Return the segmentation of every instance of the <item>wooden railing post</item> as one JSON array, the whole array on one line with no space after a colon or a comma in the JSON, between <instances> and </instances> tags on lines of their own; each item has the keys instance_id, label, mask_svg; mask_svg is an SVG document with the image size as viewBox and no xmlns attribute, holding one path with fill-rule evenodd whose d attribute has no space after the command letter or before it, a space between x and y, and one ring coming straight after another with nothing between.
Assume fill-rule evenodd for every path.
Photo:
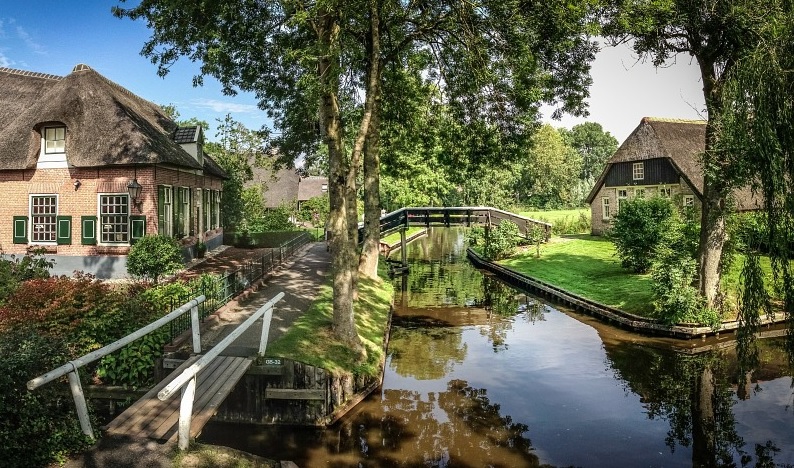
<instances>
[{"instance_id":1,"label":"wooden railing post","mask_svg":"<svg viewBox=\"0 0 794 468\"><path fill-rule=\"evenodd\" d=\"M193 404L195 396L196 384L197 377L194 375L182 389L181 396L178 429L178 446L180 450L186 450L189 444L191 420Z\"/></svg>"},{"instance_id":2,"label":"wooden railing post","mask_svg":"<svg viewBox=\"0 0 794 468\"><path fill-rule=\"evenodd\" d=\"M190 309L191 321L192 335L193 347L193 351L196 355L201 353L200 326L198 305L196 304Z\"/></svg>"},{"instance_id":3,"label":"wooden railing post","mask_svg":"<svg viewBox=\"0 0 794 468\"><path fill-rule=\"evenodd\" d=\"M266 351L269 334L270 325L272 320L273 310L276 306L272 306L264 313L262 321L262 330L260 338L260 342L258 352L258 356L264 356Z\"/></svg>"},{"instance_id":4,"label":"wooden railing post","mask_svg":"<svg viewBox=\"0 0 794 468\"><path fill-rule=\"evenodd\" d=\"M78 373L76 368L72 364L73 370L67 374L68 379L71 391L80 423L81 427L83 433L93 440L94 436L91 425L88 411L84 395Z\"/></svg>"}]
</instances>

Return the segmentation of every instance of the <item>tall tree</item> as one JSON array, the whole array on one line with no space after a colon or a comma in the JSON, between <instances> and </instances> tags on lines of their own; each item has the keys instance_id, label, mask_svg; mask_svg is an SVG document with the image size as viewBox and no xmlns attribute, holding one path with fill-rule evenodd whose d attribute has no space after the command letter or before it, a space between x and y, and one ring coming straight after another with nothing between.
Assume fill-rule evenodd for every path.
<instances>
[{"instance_id":1,"label":"tall tree","mask_svg":"<svg viewBox=\"0 0 794 468\"><path fill-rule=\"evenodd\" d=\"M723 111L722 95L725 79L737 61L758 39L757 34L765 25L769 0L655 0L610 0L606 13L605 33L616 42L631 42L639 56L650 58L654 65L660 66L676 58L680 53L693 56L699 66L708 118L705 147L703 158L704 176L700 242L698 255L699 288L710 307L719 307L720 268L723 249L726 239L726 220L730 210L730 195L737 181L729 163L730 155L715 145L715 123Z\"/></svg>"},{"instance_id":2,"label":"tall tree","mask_svg":"<svg viewBox=\"0 0 794 468\"><path fill-rule=\"evenodd\" d=\"M618 147L618 141L608 131L604 131L600 123L592 122L585 122L574 126L570 129L559 129L566 143L578 152L582 161L579 179L590 184L590 188L605 166L608 159L614 154Z\"/></svg>"},{"instance_id":3,"label":"tall tree","mask_svg":"<svg viewBox=\"0 0 794 468\"><path fill-rule=\"evenodd\" d=\"M525 157L516 165L515 173L519 175L515 185L515 192L520 202L543 208L557 208L573 206L578 203L576 187L582 164L580 155L571 147L566 144L561 134L550 125L546 124L533 137L532 146L527 152Z\"/></svg>"}]
</instances>

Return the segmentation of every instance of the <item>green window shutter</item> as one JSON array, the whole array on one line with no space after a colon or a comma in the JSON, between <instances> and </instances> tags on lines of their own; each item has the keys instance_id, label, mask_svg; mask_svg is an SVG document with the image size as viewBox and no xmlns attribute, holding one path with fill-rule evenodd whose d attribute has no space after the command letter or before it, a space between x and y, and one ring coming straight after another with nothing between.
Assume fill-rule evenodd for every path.
<instances>
[{"instance_id":1,"label":"green window shutter","mask_svg":"<svg viewBox=\"0 0 794 468\"><path fill-rule=\"evenodd\" d=\"M164 197L165 187L161 185L158 185L158 235L165 235L164 210L165 212L164 203Z\"/></svg>"},{"instance_id":2,"label":"green window shutter","mask_svg":"<svg viewBox=\"0 0 794 468\"><path fill-rule=\"evenodd\" d=\"M81 243L84 245L94 245L97 243L96 232L97 216L81 216Z\"/></svg>"},{"instance_id":3,"label":"green window shutter","mask_svg":"<svg viewBox=\"0 0 794 468\"><path fill-rule=\"evenodd\" d=\"M139 239L145 236L146 232L146 216L130 216L130 244L135 243Z\"/></svg>"},{"instance_id":4,"label":"green window shutter","mask_svg":"<svg viewBox=\"0 0 794 468\"><path fill-rule=\"evenodd\" d=\"M72 216L56 216L56 240L58 245L66 245L71 244L72 240Z\"/></svg>"},{"instance_id":5,"label":"green window shutter","mask_svg":"<svg viewBox=\"0 0 794 468\"><path fill-rule=\"evenodd\" d=\"M28 216L13 216L13 243L18 244L24 244L28 243L27 228Z\"/></svg>"}]
</instances>

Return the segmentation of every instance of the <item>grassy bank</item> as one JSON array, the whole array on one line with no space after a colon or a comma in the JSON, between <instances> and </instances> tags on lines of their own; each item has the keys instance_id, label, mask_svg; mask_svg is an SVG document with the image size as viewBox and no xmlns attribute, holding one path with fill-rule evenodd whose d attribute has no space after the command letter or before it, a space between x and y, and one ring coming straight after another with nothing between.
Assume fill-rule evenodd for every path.
<instances>
[{"instance_id":1,"label":"grassy bank","mask_svg":"<svg viewBox=\"0 0 794 468\"><path fill-rule=\"evenodd\" d=\"M377 375L379 371L379 364L383 354L382 344L386 330L393 290L391 283L361 278L358 283L358 299L355 304L354 309L358 332L367 351L367 362L358 362L355 355L348 346L336 340L331 333L332 315L332 291L330 285L324 285L318 297L313 304L280 339L268 346L267 355L293 359L334 372L347 371L362 375Z\"/></svg>"},{"instance_id":2,"label":"grassy bank","mask_svg":"<svg viewBox=\"0 0 794 468\"><path fill-rule=\"evenodd\" d=\"M500 262L506 266L574 293L607 305L619 308L627 312L648 316L652 311L651 279L649 275L636 275L621 267L620 262L615 253L614 245L603 237L584 235L564 237L553 237L549 243L541 245L541 257L536 259L534 246L514 257Z\"/></svg>"},{"instance_id":3,"label":"grassy bank","mask_svg":"<svg viewBox=\"0 0 794 468\"><path fill-rule=\"evenodd\" d=\"M381 242L385 243L389 245L392 245L400 241L400 232L398 231L392 233L385 237L381 238ZM408 238L413 235L424 230L424 227L409 227L406 231L405 235L407 239Z\"/></svg>"},{"instance_id":4,"label":"grassy bank","mask_svg":"<svg viewBox=\"0 0 794 468\"><path fill-rule=\"evenodd\" d=\"M553 237L549 243L541 245L541 257L536 259L534 246L500 263L515 270L603 304L619 308L627 312L650 317L653 310L652 302L651 279L649 274L639 275L621 267L613 244L604 237L585 235ZM722 290L726 293L730 306L734 307L737 302L741 272L744 262L744 256L737 255L730 269L722 277ZM769 257L761 257L761 265L766 277L768 290L772 293L772 275ZM730 320L736 317L730 316L723 319Z\"/></svg>"}]
</instances>

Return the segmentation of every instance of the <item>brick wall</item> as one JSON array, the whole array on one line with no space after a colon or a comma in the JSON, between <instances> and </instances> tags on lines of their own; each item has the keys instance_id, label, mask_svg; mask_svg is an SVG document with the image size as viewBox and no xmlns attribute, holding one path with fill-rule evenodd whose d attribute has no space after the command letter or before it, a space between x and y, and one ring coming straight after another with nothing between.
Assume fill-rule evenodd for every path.
<instances>
[{"instance_id":1,"label":"brick wall","mask_svg":"<svg viewBox=\"0 0 794 468\"><path fill-rule=\"evenodd\" d=\"M80 216L98 216L98 193L127 193L127 185L134 176L142 187L139 205L130 203L129 216L146 215L146 234L158 233L157 202L157 185L164 184L190 187L193 191L197 188L221 190L222 180L186 171L152 166L135 169L128 167L47 169L0 172L0 251L6 254L24 254L32 244L14 244L13 239L13 216L30 216L30 194L57 194L57 215L72 217L71 244L43 246L48 254L60 256L112 256L125 255L129 249L129 245L82 245ZM222 235L222 227L207 232L188 240L186 244L194 243L200 235L206 241ZM28 220L28 234L32 223ZM197 215L194 208L192 214Z\"/></svg>"}]
</instances>

